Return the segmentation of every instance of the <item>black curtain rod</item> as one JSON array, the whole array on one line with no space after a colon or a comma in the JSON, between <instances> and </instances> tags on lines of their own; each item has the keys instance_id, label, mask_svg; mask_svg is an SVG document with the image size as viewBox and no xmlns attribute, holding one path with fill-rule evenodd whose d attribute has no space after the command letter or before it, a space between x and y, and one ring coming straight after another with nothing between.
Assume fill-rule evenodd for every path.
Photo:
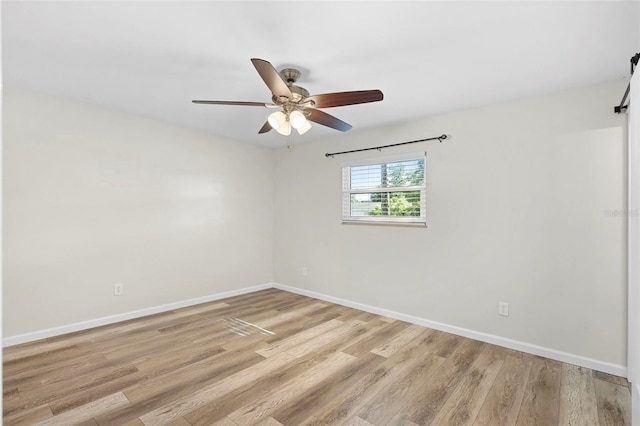
<instances>
[{"instance_id":1,"label":"black curtain rod","mask_svg":"<svg viewBox=\"0 0 640 426\"><path fill-rule=\"evenodd\" d=\"M626 89L622 99L619 105L614 107L614 112L619 114L627 110L628 105L624 105L629 94L630 90L630 82ZM632 76L638 63L640 59L640 53L638 53L632 57L630 61L631 63L631 74Z\"/></svg>"},{"instance_id":2,"label":"black curtain rod","mask_svg":"<svg viewBox=\"0 0 640 426\"><path fill-rule=\"evenodd\" d=\"M374 147L359 149L340 152L330 153L326 153L324 157L332 157L332 158L336 155L348 154L349 153L359 152L371 150L380 150L386 148L421 142L435 140L439 140L440 143L447 138L447 134L440 135L442 136L410 141L392 144Z\"/></svg>"}]
</instances>

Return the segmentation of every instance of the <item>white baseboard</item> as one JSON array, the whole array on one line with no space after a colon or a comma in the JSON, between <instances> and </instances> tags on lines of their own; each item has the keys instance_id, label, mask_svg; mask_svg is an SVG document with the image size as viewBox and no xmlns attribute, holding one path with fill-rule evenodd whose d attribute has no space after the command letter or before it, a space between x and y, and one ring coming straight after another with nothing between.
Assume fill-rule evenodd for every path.
<instances>
[{"instance_id":1,"label":"white baseboard","mask_svg":"<svg viewBox=\"0 0 640 426\"><path fill-rule=\"evenodd\" d=\"M20 344L42 339L75 332L146 316L154 314L213 301L266 289L274 287L271 283L267 283L237 290L233 290L206 296L153 307L95 319L47 329L4 338L2 340L2 347L6 347Z\"/></svg>"},{"instance_id":2,"label":"white baseboard","mask_svg":"<svg viewBox=\"0 0 640 426\"><path fill-rule=\"evenodd\" d=\"M446 324L363 304L356 302L277 283L273 283L274 288L310 297L372 313L404 321L453 334L524 352L567 363L580 366L618 376L627 377L627 370L626 366L601 361L540 346L485 333Z\"/></svg>"}]
</instances>

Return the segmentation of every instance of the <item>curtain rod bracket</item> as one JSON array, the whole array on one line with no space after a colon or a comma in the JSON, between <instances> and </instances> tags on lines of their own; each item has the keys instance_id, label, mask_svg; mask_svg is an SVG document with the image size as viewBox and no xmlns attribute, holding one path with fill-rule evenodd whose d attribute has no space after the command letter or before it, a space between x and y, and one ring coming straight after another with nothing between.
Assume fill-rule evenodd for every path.
<instances>
[{"instance_id":1,"label":"curtain rod bracket","mask_svg":"<svg viewBox=\"0 0 640 426\"><path fill-rule=\"evenodd\" d=\"M628 104L624 105L629 94L630 88L630 83L629 83L624 94L622 99L619 105L614 107L614 113L619 114L623 112L626 112L628 108ZM640 59L640 53L636 53L630 60L631 70L631 75L633 75L636 67Z\"/></svg>"}]
</instances>

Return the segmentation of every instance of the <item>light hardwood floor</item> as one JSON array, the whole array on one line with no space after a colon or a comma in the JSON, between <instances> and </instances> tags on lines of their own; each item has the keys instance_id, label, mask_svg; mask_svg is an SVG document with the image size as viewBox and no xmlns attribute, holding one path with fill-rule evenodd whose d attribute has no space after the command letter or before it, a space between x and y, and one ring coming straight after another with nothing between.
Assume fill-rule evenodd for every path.
<instances>
[{"instance_id":1,"label":"light hardwood floor","mask_svg":"<svg viewBox=\"0 0 640 426\"><path fill-rule=\"evenodd\" d=\"M4 424L216 425L428 425L630 425L630 391L625 379L574 366L278 290L271 289L108 326L4 349Z\"/></svg>"}]
</instances>

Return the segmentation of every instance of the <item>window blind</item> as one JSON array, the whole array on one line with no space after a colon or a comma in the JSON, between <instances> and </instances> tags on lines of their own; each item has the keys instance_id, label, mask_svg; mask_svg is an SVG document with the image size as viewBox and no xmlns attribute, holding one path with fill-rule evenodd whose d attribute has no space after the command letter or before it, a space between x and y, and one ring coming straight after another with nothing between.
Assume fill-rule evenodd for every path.
<instances>
[{"instance_id":1,"label":"window blind","mask_svg":"<svg viewBox=\"0 0 640 426\"><path fill-rule=\"evenodd\" d=\"M342 213L344 222L397 223L413 223L422 224L426 223L425 152L397 157L359 162L343 165L343 190Z\"/></svg>"}]
</instances>

